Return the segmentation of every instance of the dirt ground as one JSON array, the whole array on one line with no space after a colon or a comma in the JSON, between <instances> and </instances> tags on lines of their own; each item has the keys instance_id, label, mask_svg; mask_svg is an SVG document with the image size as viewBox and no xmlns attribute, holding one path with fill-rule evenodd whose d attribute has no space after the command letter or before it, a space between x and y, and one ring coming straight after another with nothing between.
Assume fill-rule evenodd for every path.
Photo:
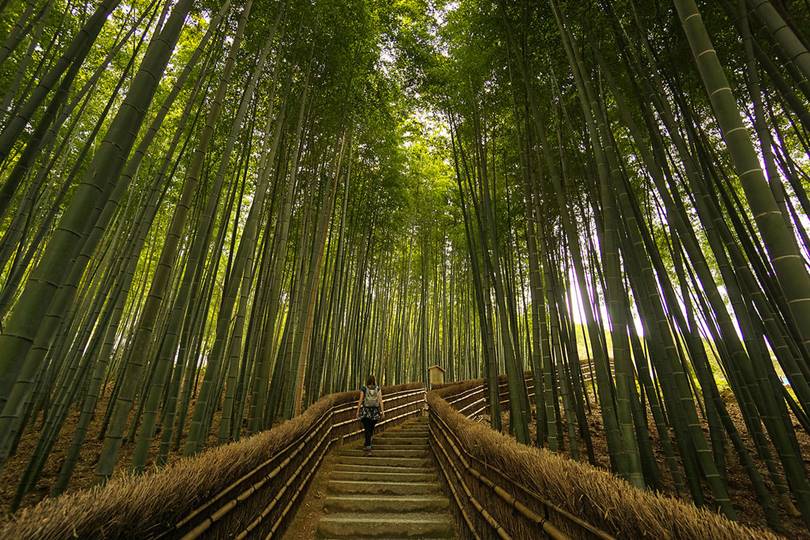
<instances>
[{"instance_id":1,"label":"dirt ground","mask_svg":"<svg viewBox=\"0 0 810 540\"><path fill-rule=\"evenodd\" d=\"M737 509L739 522L752 527L772 530L767 523L762 509L757 501L749 478L730 442L727 440L726 462L728 486L731 500ZM741 434L761 476L774 497L774 503L778 505L778 509L782 530L774 531L792 539L810 539L810 534L800 517L791 515L779 504L775 489L770 481L765 464L757 459L753 443L749 440L739 408L733 400L727 400L728 412ZM597 468L609 470L610 466L606 435L603 428L599 405L591 401L592 414L587 415ZM649 420L651 443L663 480L663 493L692 502L691 496L686 491L677 493L662 451L658 434L650 416ZM810 437L796 421L794 426L805 464L810 465ZM581 443L579 447L579 460L584 462L588 459L585 444ZM704 485L707 507L713 507L713 502L708 486ZM502 424L505 430L509 427L509 412L502 412ZM536 425L533 421L530 425L531 440L536 440ZM489 415L483 415L476 418L478 422L489 423ZM563 432L568 445L567 424L563 416ZM708 440L708 427L704 424L704 430ZM561 452L569 453L570 449L566 446ZM774 455L776 450L770 449Z\"/></svg>"},{"instance_id":2,"label":"dirt ground","mask_svg":"<svg viewBox=\"0 0 810 540\"><path fill-rule=\"evenodd\" d=\"M16 452L0 470L0 525L13 517L9 512L9 506L14 497L20 480L37 445L42 425L41 415L35 422L29 424L29 429L22 435ZM79 420L79 410L75 406L69 413L45 465L39 479L33 489L23 498L21 507L33 506L48 496L58 477L60 469L70 447L72 437ZM95 416L89 425L87 434L68 486L65 492L71 492L91 487L96 481L94 470L104 442L98 438L102 425L107 403L106 399L99 404ZM115 474L124 474L126 468L130 463L134 445L125 444L121 447L118 467ZM174 462L182 457L182 444L178 452L170 451L167 461ZM212 433L209 437L209 447L217 444L216 429L212 429ZM156 456L159 446L159 439L153 443L150 454ZM214 427L218 426L220 413L217 412L212 423ZM147 470L156 466L151 458L146 465Z\"/></svg>"},{"instance_id":3,"label":"dirt ground","mask_svg":"<svg viewBox=\"0 0 810 540\"><path fill-rule=\"evenodd\" d=\"M319 520L324 514L324 500L327 495L328 480L338 458L335 446L324 459L299 506L292 521L283 536L283 540L307 540L315 538Z\"/></svg>"}]
</instances>

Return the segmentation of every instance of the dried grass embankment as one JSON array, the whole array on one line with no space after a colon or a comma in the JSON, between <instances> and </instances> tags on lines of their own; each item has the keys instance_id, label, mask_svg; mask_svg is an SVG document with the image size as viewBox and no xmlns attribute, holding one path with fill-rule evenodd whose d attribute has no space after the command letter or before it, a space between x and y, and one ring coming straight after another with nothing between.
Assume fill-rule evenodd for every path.
<instances>
[{"instance_id":1,"label":"dried grass embankment","mask_svg":"<svg viewBox=\"0 0 810 540\"><path fill-rule=\"evenodd\" d=\"M44 500L35 506L22 510L0 530L0 538L47 540L73 538L146 538L153 537L173 528L175 523L215 495L284 449L294 440L301 436L332 407L348 404L358 399L358 391L331 394L320 399L300 415L273 428L233 443L213 448L193 457L182 459L162 469L137 476L123 475L114 478L104 485ZM255 513L268 502L262 497L253 503L239 513ZM383 388L385 393L421 387L420 383Z\"/></svg>"},{"instance_id":2,"label":"dried grass embankment","mask_svg":"<svg viewBox=\"0 0 810 540\"><path fill-rule=\"evenodd\" d=\"M469 381L456 386L445 385L440 390L429 393L427 398L432 414L438 416L432 422L443 422L455 436L457 446L465 452L470 464L486 477L539 515L544 516L558 528L574 537L593 537L570 523L564 516L566 512L618 538L660 538L722 540L777 538L773 533L741 526L707 509L702 509L678 499L635 488L625 481L607 472L548 451L520 444L513 439L467 418L445 401L475 386ZM514 538L537 538L538 525L523 517L490 487L479 481L472 474L464 474L464 479L472 494L486 511ZM469 517L481 514L463 493L460 498ZM543 505L538 498L527 496L526 492L533 492L562 511L558 512ZM480 527L485 526L482 519L474 521Z\"/></svg>"}]
</instances>

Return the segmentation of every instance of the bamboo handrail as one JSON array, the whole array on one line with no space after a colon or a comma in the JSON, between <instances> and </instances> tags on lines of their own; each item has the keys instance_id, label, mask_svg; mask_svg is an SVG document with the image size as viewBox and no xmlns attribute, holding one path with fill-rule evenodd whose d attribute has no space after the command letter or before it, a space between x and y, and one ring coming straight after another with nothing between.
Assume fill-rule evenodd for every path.
<instances>
[{"instance_id":1,"label":"bamboo handrail","mask_svg":"<svg viewBox=\"0 0 810 540\"><path fill-rule=\"evenodd\" d=\"M321 426L326 421L326 417L330 416L334 414L333 408L327 409L315 423L298 437L278 452L229 485L195 509L175 525L174 529L180 529L193 520L216 502L221 499L238 486L251 478L273 462L277 461L291 449L294 447L300 446L307 440L314 429ZM276 472L289 462L290 458L282 460L282 465L276 467L270 474Z\"/></svg>"},{"instance_id":2,"label":"bamboo handrail","mask_svg":"<svg viewBox=\"0 0 810 540\"><path fill-rule=\"evenodd\" d=\"M417 411L413 411L396 416L387 418L381 422L376 423L378 427L386 423L391 422L403 418L407 416L411 416L418 413L418 409ZM345 439L345 438L363 433L364 429L358 429L360 430L353 431L341 436L336 437L331 441L335 442L339 440ZM356 421L356 419L352 419L351 422L344 422L341 424L351 423ZM411 403L410 406L414 406L414 403Z\"/></svg>"},{"instance_id":3,"label":"bamboo handrail","mask_svg":"<svg viewBox=\"0 0 810 540\"><path fill-rule=\"evenodd\" d=\"M439 447L447 462L453 470L457 479L468 498L476 509L501 538L508 540L511 538L497 521L480 503L472 493L455 464L454 464L446 450L439 440L434 437L432 441ZM450 486L450 482L443 468L443 473Z\"/></svg>"},{"instance_id":4,"label":"bamboo handrail","mask_svg":"<svg viewBox=\"0 0 810 540\"><path fill-rule=\"evenodd\" d=\"M289 498L280 515L271 526L269 537L277 531L331 446L335 443L362 433L362 429L336 435L343 427L358 421L353 416L345 420L335 420L355 409L355 402L353 397L345 402L333 404L299 435L283 448L202 503L160 536L172 535L188 540L197 539L216 523L222 520L236 508L248 500L288 468L318 434L323 431L311 450L307 453L262 511L237 534L237 538L243 538L251 534L277 506L289 489L317 454L317 458L313 466L309 467L299 487ZM387 413L420 406L416 409L388 417L378 425L388 424L420 413L425 399L425 388L399 390L386 396L386 403L410 400L400 405L386 407ZM232 493L238 489L242 490L237 494ZM203 516L203 520L194 523ZM266 469L275 465L270 471Z\"/></svg>"},{"instance_id":5,"label":"bamboo handrail","mask_svg":"<svg viewBox=\"0 0 810 540\"><path fill-rule=\"evenodd\" d=\"M411 406L414 405L411 403L406 403L406 404L393 407L385 407L386 411L392 411ZM352 423L356 421L356 418L352 417L335 425L340 426ZM383 425L390 421L400 417L394 417L377 423L377 425ZM407 396L403 396L403 398L421 393L425 394L424 389L420 389L419 391L413 392ZM357 405L353 405L349 410L353 410ZM391 399L386 400L391 402ZM362 430L357 431L362 433Z\"/></svg>"},{"instance_id":6,"label":"bamboo handrail","mask_svg":"<svg viewBox=\"0 0 810 540\"><path fill-rule=\"evenodd\" d=\"M424 388L403 390L383 396L385 402L395 401L409 397L417 394L426 392ZM335 411L335 414L352 410L356 408L356 401L352 400L346 405Z\"/></svg>"},{"instance_id":7,"label":"bamboo handrail","mask_svg":"<svg viewBox=\"0 0 810 540\"><path fill-rule=\"evenodd\" d=\"M269 533L265 537L266 539L270 539L278 529L284 518L300 495L304 488L308 483L311 477L315 474L328 451L328 446L320 455L317 462L310 469L306 476L283 510L281 516L281 518L274 523ZM241 539L247 537L249 530L245 536L240 535L236 538Z\"/></svg>"},{"instance_id":8,"label":"bamboo handrail","mask_svg":"<svg viewBox=\"0 0 810 540\"><path fill-rule=\"evenodd\" d=\"M275 468L262 478L252 484L249 488L227 502L204 520L188 533L183 536L183 540L192 540L198 537L212 525L223 518L241 502L245 501L273 478L279 474L293 459L288 456ZM296 449L296 454L304 448L311 437L318 430L316 430L304 439ZM317 449L322 443L328 433L323 435L316 445ZM274 501L284 492L283 488L277 495ZM316 426L321 427L324 422L321 422ZM305 464L308 460L309 456L304 461Z\"/></svg>"},{"instance_id":9,"label":"bamboo handrail","mask_svg":"<svg viewBox=\"0 0 810 540\"><path fill-rule=\"evenodd\" d=\"M242 531L237 536L237 538L243 538L248 536L264 519L270 513L277 503L281 501L284 494L303 469L309 462L317 450L321 447L328 436L329 432L327 432L321 438L316 446L310 451L302 462L279 490L261 513ZM296 500L296 496L301 492L300 487L291 498L290 503L283 510L280 518L273 523L273 527L271 533L275 531L280 523L286 515L291 504ZM319 458L318 464L321 462ZM317 467L312 467L313 470Z\"/></svg>"},{"instance_id":10,"label":"bamboo handrail","mask_svg":"<svg viewBox=\"0 0 810 540\"><path fill-rule=\"evenodd\" d=\"M507 475L492 465L473 456L465 451L465 453L472 459L476 461L484 467L497 473L497 474L525 492L529 496L536 499L544 505L552 507L555 511L563 514L567 514L567 512L548 501L538 494L516 482ZM486 408L485 406L467 417L470 418L475 416ZM601 531L595 529L593 532L598 535ZM571 515L571 519L579 519L572 515ZM456 434L450 431L457 440ZM587 522L583 522L584 525L588 525ZM460 414L463 411L459 410Z\"/></svg>"},{"instance_id":11,"label":"bamboo handrail","mask_svg":"<svg viewBox=\"0 0 810 540\"><path fill-rule=\"evenodd\" d=\"M526 506L506 490L470 464L464 456L465 455L485 468L496 473L514 487L521 491L525 496L538 502L547 512L550 510L562 516L572 524L603 540L614 540L613 536L557 506L547 500L537 493L511 478L500 470L470 454L464 449L458 440L458 436L449 428L443 418L430 409L432 419L438 420L437 424L456 455L471 475L498 495L503 501L529 520L537 524L542 524L544 530L550 537L559 539L567 538L556 526ZM449 439L448 434L450 434L455 438L458 445Z\"/></svg>"},{"instance_id":12,"label":"bamboo handrail","mask_svg":"<svg viewBox=\"0 0 810 540\"><path fill-rule=\"evenodd\" d=\"M454 396L452 400L446 400L448 403L453 404L465 398L469 395L474 394L478 392L483 392L484 388L483 385L478 385L468 390L461 392Z\"/></svg>"},{"instance_id":13,"label":"bamboo handrail","mask_svg":"<svg viewBox=\"0 0 810 540\"><path fill-rule=\"evenodd\" d=\"M452 495L457 507L460 511L464 520L473 536L477 539L481 538L475 530L475 526L461 502L456 488L449 480L445 466L442 461L436 455L436 460L442 473L446 480L446 483ZM435 449L431 448L435 455L436 454ZM459 478L460 482L463 483L463 479Z\"/></svg>"},{"instance_id":14,"label":"bamboo handrail","mask_svg":"<svg viewBox=\"0 0 810 540\"><path fill-rule=\"evenodd\" d=\"M462 456L461 452L454 442L446 435L451 432L444 421L435 413L431 416L435 418L440 422L439 427L442 431L443 436L450 446L465 469L477 480L492 490L505 502L526 518L536 524L541 526L546 533L552 538L556 540L566 540L569 538L562 533L559 529L548 521L545 517L541 516L518 501L499 486L481 474L478 470L471 466L467 460ZM443 452L447 455L446 450L436 440ZM500 531L496 527L496 532L502 537ZM455 465L451 463L455 470ZM473 504L478 507L474 501Z\"/></svg>"},{"instance_id":15,"label":"bamboo handrail","mask_svg":"<svg viewBox=\"0 0 810 540\"><path fill-rule=\"evenodd\" d=\"M470 403L459 409L457 409L459 413L463 413L469 408L473 406L477 405L481 403L486 403L486 399L487 398L483 397L479 399ZM484 410L486 407L485 405Z\"/></svg>"},{"instance_id":16,"label":"bamboo handrail","mask_svg":"<svg viewBox=\"0 0 810 540\"><path fill-rule=\"evenodd\" d=\"M321 463L323 457L334 442L350 435L343 435L345 436L330 439L314 466L310 468L306 477L300 484L300 486L292 496L278 518L273 524L270 531L266 537L270 539L287 515L302 492L309 479ZM313 449L295 471L282 488L274 499L273 505L287 489L294 479L300 474L304 467L310 460L316 449ZM416 411L408 412L389 419L391 421L413 415ZM271 509L267 509L267 512L263 512L257 519L259 524L264 519ZM319 448L329 433L328 431L319 442L318 446ZM245 538L250 531L245 531L245 536L238 535L239 538ZM360 430L352 434L360 433L364 430ZM409 406L413 406L416 403L410 403Z\"/></svg>"},{"instance_id":17,"label":"bamboo handrail","mask_svg":"<svg viewBox=\"0 0 810 540\"><path fill-rule=\"evenodd\" d=\"M193 540L210 531L215 524L221 522L235 510L278 478L284 483L274 488L273 497L258 514L251 518L235 536L240 539L255 535L264 522L267 539L277 534L331 447L361 434L363 429L345 429L357 422L352 412L357 408L353 398L332 405L290 443L203 503L179 521L171 531L185 540ZM528 488L512 481L504 473L472 456L461 447L458 437L441 417L431 409L431 446L454 501L475 538L481 538L461 499L461 491L465 494L468 502L485 521L494 534L505 540L512 537L488 509L474 495L464 478L466 473L493 493L511 509L530 522L541 526L547 535L556 540L568 538L547 517L538 514L488 475L492 473L509 483L526 497L537 502L547 512L552 511L572 524L606 540L611 536L550 503ZM424 388L397 391L386 396L386 418L378 423L381 427L421 413L419 405L425 402L426 392ZM486 409L486 396L478 397L486 390L483 384L449 397L448 403L460 404L459 413L474 416ZM275 516L271 524L266 520L271 514Z\"/></svg>"},{"instance_id":18,"label":"bamboo handrail","mask_svg":"<svg viewBox=\"0 0 810 540\"><path fill-rule=\"evenodd\" d=\"M570 521L574 522L580 527L588 530L596 536L605 540L615 540L613 536L555 505L536 492L524 486L496 467L462 450L469 458L477 462L486 469L493 471L509 483L523 492L529 497L534 499L544 506L550 508L555 512L566 517ZM448 429L448 431L458 440L457 435Z\"/></svg>"}]
</instances>

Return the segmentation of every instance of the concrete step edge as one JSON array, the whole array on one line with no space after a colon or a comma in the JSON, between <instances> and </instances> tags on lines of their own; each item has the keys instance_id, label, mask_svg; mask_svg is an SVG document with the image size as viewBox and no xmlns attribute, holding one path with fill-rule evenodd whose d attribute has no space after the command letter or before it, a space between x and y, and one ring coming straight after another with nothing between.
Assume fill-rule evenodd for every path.
<instances>
[{"instance_id":1,"label":"concrete step edge","mask_svg":"<svg viewBox=\"0 0 810 540\"><path fill-rule=\"evenodd\" d=\"M362 464L366 464L371 465L377 463L387 463L392 465L396 463L403 464L414 464L412 465L432 463L428 457L398 457L374 456L372 450L372 455L368 456L339 456L339 462L351 464L358 461Z\"/></svg>"},{"instance_id":2,"label":"concrete step edge","mask_svg":"<svg viewBox=\"0 0 810 540\"><path fill-rule=\"evenodd\" d=\"M375 503L384 502L399 503L410 502L433 503L449 503L449 499L441 494L430 493L432 494L389 495L382 499L370 494L329 494L325 499L326 502L335 501L343 501L366 502L373 506Z\"/></svg>"},{"instance_id":3,"label":"concrete step edge","mask_svg":"<svg viewBox=\"0 0 810 540\"><path fill-rule=\"evenodd\" d=\"M349 537L354 538L364 537L389 538L395 537L444 538L452 537L454 533L451 517L446 513L377 514L344 513L340 512L322 517L317 528L321 536Z\"/></svg>"},{"instance_id":4,"label":"concrete step edge","mask_svg":"<svg viewBox=\"0 0 810 540\"><path fill-rule=\"evenodd\" d=\"M369 466L349 464L336 464L335 468L332 469L336 472L344 472L363 473L367 472L374 473L388 473L392 474L399 473L405 474L414 473L436 472L435 467L429 465L419 467L397 466L373 465Z\"/></svg>"},{"instance_id":5,"label":"concrete step edge","mask_svg":"<svg viewBox=\"0 0 810 540\"><path fill-rule=\"evenodd\" d=\"M340 483L344 485L366 485L368 482L365 480L329 480L329 483ZM437 482L399 482L396 484L403 485L423 486L436 487L441 485Z\"/></svg>"},{"instance_id":6,"label":"concrete step edge","mask_svg":"<svg viewBox=\"0 0 810 540\"><path fill-rule=\"evenodd\" d=\"M419 481L401 481L397 482L387 481L363 481L341 480L329 480L327 486L327 494L386 495L397 495L438 494L442 493L441 485L436 481L431 482Z\"/></svg>"},{"instance_id":7,"label":"concrete step edge","mask_svg":"<svg viewBox=\"0 0 810 540\"><path fill-rule=\"evenodd\" d=\"M410 513L430 513L447 511L450 507L450 501L445 497L437 496L433 497L419 496L400 496L390 495L385 497L348 495L350 496L329 496L322 502L327 513L356 512L361 512L368 515L375 515L379 513L385 513L396 512L400 515Z\"/></svg>"},{"instance_id":8,"label":"concrete step edge","mask_svg":"<svg viewBox=\"0 0 810 540\"><path fill-rule=\"evenodd\" d=\"M398 474L390 472L371 472L359 473L355 471L335 471L329 480L334 480L343 481L355 479L358 474L364 474L365 481L375 481L373 482L386 481L391 483L402 482L434 482L438 480L438 476L435 471L423 472L417 472Z\"/></svg>"}]
</instances>

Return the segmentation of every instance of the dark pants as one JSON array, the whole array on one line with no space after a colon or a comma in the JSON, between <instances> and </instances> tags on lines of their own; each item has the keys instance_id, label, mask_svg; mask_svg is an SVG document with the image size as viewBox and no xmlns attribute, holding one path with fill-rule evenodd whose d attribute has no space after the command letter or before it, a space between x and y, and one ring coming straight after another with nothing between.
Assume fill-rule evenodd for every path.
<instances>
[{"instance_id":1,"label":"dark pants","mask_svg":"<svg viewBox=\"0 0 810 540\"><path fill-rule=\"evenodd\" d=\"M365 444L364 446L369 447L371 446L372 437L376 421L365 417L361 419L364 428Z\"/></svg>"}]
</instances>

